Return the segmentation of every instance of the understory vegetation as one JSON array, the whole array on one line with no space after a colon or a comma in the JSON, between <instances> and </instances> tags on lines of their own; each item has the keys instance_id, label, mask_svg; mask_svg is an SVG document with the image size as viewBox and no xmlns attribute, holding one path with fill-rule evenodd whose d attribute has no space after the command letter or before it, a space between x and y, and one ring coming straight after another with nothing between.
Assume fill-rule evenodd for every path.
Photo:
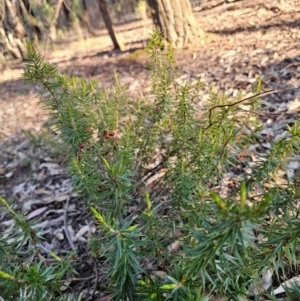
<instances>
[{"instance_id":1,"label":"understory vegetation","mask_svg":"<svg viewBox=\"0 0 300 301\"><path fill-rule=\"evenodd\" d=\"M41 86L41 102L49 114L51 126L67 150L65 160L76 191L81 195L97 226L97 230L89 240L89 252L105 271L98 286L103 296L111 293L113 300L154 300L203 301L215 296L225 296L230 300L259 300L272 299L272 280L266 285L262 279L269 275L280 284L286 273L296 269L298 265L300 224L298 203L300 195L299 182L289 177L284 183L278 181L279 174L286 170L286 163L298 152L300 129L299 122L288 128L289 135L271 143L269 151L252 161L250 148L259 142L261 128L259 95L264 88L259 80L253 88L254 95L244 100L240 94L232 100L211 90L207 98L202 97L202 82L179 84L173 47L164 43L159 32L154 32L148 45L149 57L148 66L151 70L151 95L146 94L132 101L126 94L125 88L117 78L111 92L98 90L98 83L60 74L55 66L48 63L30 47L23 79ZM68 279L78 277L73 263L77 254L47 254L36 245L41 239L38 229L16 210L13 202L0 198L1 207L13 218L17 227L13 232L0 238L0 297L4 300L69 300L61 291L62 285L66 285ZM291 301L297 293L297 288L292 286L287 293Z\"/></svg>"}]
</instances>

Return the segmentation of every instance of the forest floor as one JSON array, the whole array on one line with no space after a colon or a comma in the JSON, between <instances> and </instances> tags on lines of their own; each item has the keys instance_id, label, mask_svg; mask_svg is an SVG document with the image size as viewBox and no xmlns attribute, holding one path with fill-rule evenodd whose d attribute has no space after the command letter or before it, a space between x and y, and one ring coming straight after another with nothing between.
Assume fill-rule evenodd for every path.
<instances>
[{"instance_id":1,"label":"forest floor","mask_svg":"<svg viewBox=\"0 0 300 301\"><path fill-rule=\"evenodd\" d=\"M195 80L198 76L202 77L206 92L212 86L219 92L229 97L235 97L241 92L245 97L250 96L254 82L261 76L266 90L274 89L278 91L261 99L265 113L263 119L265 123L263 144L267 149L269 141L285 136L286 124L292 124L300 113L300 13L285 13L273 5L265 5L266 1L251 1L245 0L195 12L199 26L207 32L207 37L197 45L184 50L177 51L176 57L180 72L180 80ZM39 87L25 83L20 78L24 64L20 62L12 62L0 77L0 176L0 195L16 200L19 209L23 210L31 218L35 217L44 230L47 241L41 248L57 251L62 249L69 250L70 246L64 235L65 226L77 246L85 245L88 233L93 232L91 223L77 203L66 171L53 156L44 157L44 150L38 151L33 142L40 143L24 133L39 134L43 131L47 116L38 103ZM105 31L99 31L97 36L83 40L63 41L54 45L45 55L47 60L56 64L60 72L99 81L99 88L110 88L114 81L114 71L118 76L120 81L126 85L128 94L134 96L139 96L142 92L149 91L149 70L144 66L147 58L144 49L153 25L149 22L136 21L125 25L116 26L117 35L125 47L124 51L113 51L110 40ZM72 195L68 209L68 227L64 215L66 208L63 204ZM83 255L82 260L87 264L86 270L92 268ZM0 231L5 228L1 223L2 214L0 212ZM295 169L300 167L296 164Z\"/></svg>"}]
</instances>

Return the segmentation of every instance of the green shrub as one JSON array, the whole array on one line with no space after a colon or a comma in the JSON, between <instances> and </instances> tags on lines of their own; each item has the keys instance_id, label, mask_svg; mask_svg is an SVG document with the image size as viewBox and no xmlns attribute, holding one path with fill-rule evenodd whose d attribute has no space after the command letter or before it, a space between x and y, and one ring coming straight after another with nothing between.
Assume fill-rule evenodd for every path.
<instances>
[{"instance_id":1,"label":"green shrub","mask_svg":"<svg viewBox=\"0 0 300 301\"><path fill-rule=\"evenodd\" d=\"M0 299L5 300L18 300L23 301L32 300L65 300L62 295L60 288L64 277L70 277L76 273L70 262L71 255L63 259L52 253L50 254L55 260L41 260L37 263L36 258L44 258L37 255L41 254L37 244L40 239L38 235L38 230L32 224L27 221L26 217L16 213L12 205L0 196L0 207L2 211L6 210L14 220L15 226L14 230L0 238Z\"/></svg>"},{"instance_id":2,"label":"green shrub","mask_svg":"<svg viewBox=\"0 0 300 301\"><path fill-rule=\"evenodd\" d=\"M274 270L274 277L297 262L300 227L297 205L299 194L299 187L291 181L285 185L276 183L277 172L285 167L286 160L298 150L300 128L298 123L289 129L290 135L286 138L273 142L268 152L253 163L249 158L249 147L260 139L259 131L262 124L257 113L259 106L259 94L263 88L260 81L254 88L255 96L244 100L240 97L231 101L211 90L206 102L199 96L202 88L201 79L196 85L178 84L172 46L166 48L159 34L155 32L148 47L150 54L149 63L152 85L151 94L137 100L129 100L124 87L117 79L111 93L97 90L97 83L61 75L55 67L45 62L40 55L30 49L24 79L42 86L42 102L62 140L70 147L66 160L76 189L84 198L97 224L98 230L90 242L90 251L94 258L100 262L105 270L104 276L107 286L101 290L112 294L114 300L208 300L211 294L225 295L235 301L246 295L259 298L257 288L266 269ZM59 282L72 274L67 258L58 260L54 266L31 262L29 257L24 257L22 264L17 251L14 266L7 265L9 246L3 241L0 277L5 280L4 298L29 290L33 294L57 296ZM20 227L32 243L32 250L36 250L31 230L20 223ZM235 174L232 186L222 190L224 180L231 173ZM148 179L153 174L161 175L159 179L150 185ZM29 298L25 300L43 300Z\"/></svg>"}]
</instances>

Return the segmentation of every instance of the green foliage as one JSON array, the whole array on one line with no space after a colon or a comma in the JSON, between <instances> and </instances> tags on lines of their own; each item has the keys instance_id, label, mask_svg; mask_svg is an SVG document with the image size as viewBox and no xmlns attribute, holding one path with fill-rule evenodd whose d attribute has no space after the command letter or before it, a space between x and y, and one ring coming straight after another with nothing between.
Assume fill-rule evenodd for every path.
<instances>
[{"instance_id":1,"label":"green foliage","mask_svg":"<svg viewBox=\"0 0 300 301\"><path fill-rule=\"evenodd\" d=\"M254 295L253 286L260 281L261 273L269 266L279 278L279 272L292 265L297 265L298 247L300 228L297 205L300 190L296 184L279 185L276 181L277 172L285 167L286 159L298 151L300 127L298 121L289 130L289 136L273 143L269 151L257 161L250 164L247 155L248 148L259 139L260 121L254 113L259 107L259 94L263 87L260 80L254 88L255 96L244 100L239 96L231 101L211 90L208 101L204 103L199 95L202 88L201 78L195 86L187 82L182 85L177 82L173 47L164 44L159 33L154 32L148 47L152 84L151 95L136 101L129 100L122 85L117 79L111 93L97 90L97 83L61 75L54 66L44 61L41 55L34 52L30 47L24 79L42 86L41 102L49 114L51 123L69 149L66 159L76 189L83 196L93 215L99 228L90 242L90 253L105 265L106 291L112 293L114 300L209 300L210 293L225 295L235 300L247 295ZM1 265L2 277L13 291L26 291L28 282L32 291L45 295L47 285L51 282L53 292L58 291L57 283L70 271L67 265L47 267L38 262L21 272L22 264L16 264L14 271L4 261ZM152 187L146 184L145 171L150 169L149 164L154 162L157 148L161 153L161 161L149 172L160 173L159 185ZM224 193L220 187L225 176L230 172L236 174L236 184ZM20 229L32 240L30 229L19 222ZM201 118L194 107L201 103ZM240 104L248 105L249 110L241 109ZM248 167L247 173L243 165Z\"/></svg>"},{"instance_id":2,"label":"green foliage","mask_svg":"<svg viewBox=\"0 0 300 301\"><path fill-rule=\"evenodd\" d=\"M41 300L65 300L60 290L62 283L62 279L67 276L70 276L76 273L70 263L70 256L63 259L56 256L56 260L52 261L50 266L46 261L35 262L36 257L40 252L36 246L40 239L38 235L38 230L32 224L28 222L24 216L17 214L12 205L0 197L0 207L1 211L6 211L13 220L15 224L15 228L0 239L0 296L6 300L28 300L32 301Z\"/></svg>"},{"instance_id":3,"label":"green foliage","mask_svg":"<svg viewBox=\"0 0 300 301\"><path fill-rule=\"evenodd\" d=\"M33 134L29 132L24 132L24 133L30 144L34 150L38 150L44 155L45 153L49 156L54 158L63 160L65 158L65 154L69 152L69 147L67 144L63 143L61 139L57 136L51 127L51 124L47 124L41 132ZM36 158L30 158L31 163Z\"/></svg>"}]
</instances>

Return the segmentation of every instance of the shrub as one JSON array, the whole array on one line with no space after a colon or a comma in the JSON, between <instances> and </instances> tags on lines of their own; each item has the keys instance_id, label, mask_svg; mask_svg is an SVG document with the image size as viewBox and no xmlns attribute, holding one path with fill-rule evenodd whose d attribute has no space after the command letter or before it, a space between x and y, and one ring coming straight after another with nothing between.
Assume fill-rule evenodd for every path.
<instances>
[{"instance_id":1,"label":"shrub","mask_svg":"<svg viewBox=\"0 0 300 301\"><path fill-rule=\"evenodd\" d=\"M225 295L234 300L247 296L257 298L267 288L261 289L262 276L271 271L274 277L278 277L290 266L297 264L299 228L297 203L299 195L299 187L291 181L284 185L277 183L276 176L278 171L284 169L286 160L298 150L300 128L297 122L289 130L289 136L273 143L268 151L254 162L249 159L250 147L260 139L259 131L262 125L258 115L260 93L263 87L260 81L254 86L254 97L229 100L211 90L207 101L201 99L201 79L194 85L178 83L173 48L165 46L159 33L155 31L148 46L152 86L150 95L134 101L129 99L117 78L111 93L97 90L97 82L61 75L54 66L44 61L41 55L36 53L29 47L28 63L24 73L25 80L40 84L43 90L41 98L55 128L69 149L66 159L76 190L81 194L94 217L98 230L90 242L90 252L103 268L106 286L102 290L113 295L113 300L208 300L212 294ZM8 265L10 245L4 240L2 249L1 276L5 281L4 297L16 296L29 290L33 294L57 296L59 282L72 274L68 258L56 260L55 265L47 267L45 263L30 261L36 253L24 258L22 263L17 251L14 266ZM19 223L25 237L29 238L31 249L38 253L34 245L36 237L30 228ZM232 186L224 184L228 177L232 178ZM25 300L43 300L32 297Z\"/></svg>"}]
</instances>

